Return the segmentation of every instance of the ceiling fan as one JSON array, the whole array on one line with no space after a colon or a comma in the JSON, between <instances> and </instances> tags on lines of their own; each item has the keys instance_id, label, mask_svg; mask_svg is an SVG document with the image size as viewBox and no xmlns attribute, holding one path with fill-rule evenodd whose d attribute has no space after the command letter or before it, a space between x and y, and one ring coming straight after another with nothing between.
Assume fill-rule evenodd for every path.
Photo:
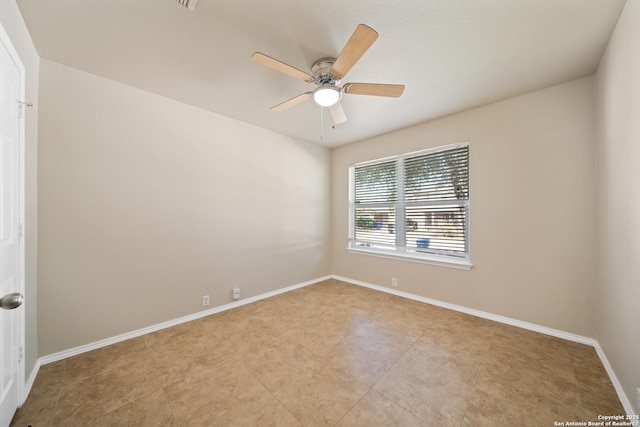
<instances>
[{"instance_id":1,"label":"ceiling fan","mask_svg":"<svg viewBox=\"0 0 640 427\"><path fill-rule=\"evenodd\" d=\"M270 108L273 112L279 112L285 110L311 98L319 105L328 108L335 125L346 121L346 117L340 101L344 93L351 94L396 97L401 96L404 90L404 85L392 84L357 83L346 83L340 87L340 82L378 37L378 33L366 25L360 23L337 58L322 58L312 63L310 74L260 52L256 52L251 56L252 60L260 64L298 79L318 85L315 90L303 93Z\"/></svg>"}]
</instances>

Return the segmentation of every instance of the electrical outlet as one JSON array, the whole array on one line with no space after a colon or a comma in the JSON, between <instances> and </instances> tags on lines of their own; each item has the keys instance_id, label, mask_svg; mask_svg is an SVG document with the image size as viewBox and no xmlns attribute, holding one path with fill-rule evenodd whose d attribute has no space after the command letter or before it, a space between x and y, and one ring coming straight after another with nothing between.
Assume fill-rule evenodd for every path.
<instances>
[{"instance_id":1,"label":"electrical outlet","mask_svg":"<svg viewBox=\"0 0 640 427\"><path fill-rule=\"evenodd\" d=\"M392 277L391 281L391 285L394 287L397 287L398 285L398 281L396 277Z\"/></svg>"},{"instance_id":2,"label":"electrical outlet","mask_svg":"<svg viewBox=\"0 0 640 427\"><path fill-rule=\"evenodd\" d=\"M204 295L202 298L202 306L209 306L210 304L210 295Z\"/></svg>"},{"instance_id":3,"label":"electrical outlet","mask_svg":"<svg viewBox=\"0 0 640 427\"><path fill-rule=\"evenodd\" d=\"M233 288L232 292L232 296L233 300L237 300L240 299L240 288L236 288L238 287L234 288Z\"/></svg>"}]
</instances>

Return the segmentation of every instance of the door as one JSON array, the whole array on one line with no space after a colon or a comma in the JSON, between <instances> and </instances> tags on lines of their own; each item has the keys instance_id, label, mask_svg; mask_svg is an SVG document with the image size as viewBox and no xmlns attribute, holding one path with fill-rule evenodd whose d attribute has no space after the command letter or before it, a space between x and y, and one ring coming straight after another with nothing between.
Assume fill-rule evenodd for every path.
<instances>
[{"instance_id":1,"label":"door","mask_svg":"<svg viewBox=\"0 0 640 427\"><path fill-rule=\"evenodd\" d=\"M22 100L23 91L21 85L24 70L2 27L0 27L0 253L0 427L8 426L21 400L19 396L24 376L21 372L23 307L20 307L23 289L22 258L22 241L21 175L22 123L21 117L22 105L17 101Z\"/></svg>"}]
</instances>

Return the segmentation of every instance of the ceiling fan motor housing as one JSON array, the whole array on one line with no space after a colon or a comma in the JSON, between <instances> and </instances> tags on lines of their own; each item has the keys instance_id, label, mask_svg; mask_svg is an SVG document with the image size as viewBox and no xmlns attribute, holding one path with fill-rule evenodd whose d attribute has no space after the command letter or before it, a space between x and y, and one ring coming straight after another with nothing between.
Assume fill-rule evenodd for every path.
<instances>
[{"instance_id":1,"label":"ceiling fan motor housing","mask_svg":"<svg viewBox=\"0 0 640 427\"><path fill-rule=\"evenodd\" d=\"M340 83L340 79L337 79L330 71L332 67L336 60L335 58L328 57L317 60L311 65L311 70L315 79L314 83L320 86L329 85L337 85Z\"/></svg>"}]
</instances>

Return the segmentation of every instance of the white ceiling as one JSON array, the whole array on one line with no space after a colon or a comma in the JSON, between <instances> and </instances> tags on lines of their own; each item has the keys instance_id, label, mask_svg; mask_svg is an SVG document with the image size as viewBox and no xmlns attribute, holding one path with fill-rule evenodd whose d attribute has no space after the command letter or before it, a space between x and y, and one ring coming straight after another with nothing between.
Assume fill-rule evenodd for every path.
<instances>
[{"instance_id":1,"label":"white ceiling","mask_svg":"<svg viewBox=\"0 0 640 427\"><path fill-rule=\"evenodd\" d=\"M17 0L40 56L58 62L287 135L331 147L349 143L501 99L593 74L626 0L342 0L199 0L192 13L173 0ZM380 36L342 82L401 83L407 87L399 99L345 94L342 102L348 121L332 128L330 116L325 112L321 141L320 108L311 100L280 113L270 112L269 107L315 87L252 62L249 55L258 50L307 72L317 58L338 55L359 22L370 25Z\"/></svg>"}]
</instances>

